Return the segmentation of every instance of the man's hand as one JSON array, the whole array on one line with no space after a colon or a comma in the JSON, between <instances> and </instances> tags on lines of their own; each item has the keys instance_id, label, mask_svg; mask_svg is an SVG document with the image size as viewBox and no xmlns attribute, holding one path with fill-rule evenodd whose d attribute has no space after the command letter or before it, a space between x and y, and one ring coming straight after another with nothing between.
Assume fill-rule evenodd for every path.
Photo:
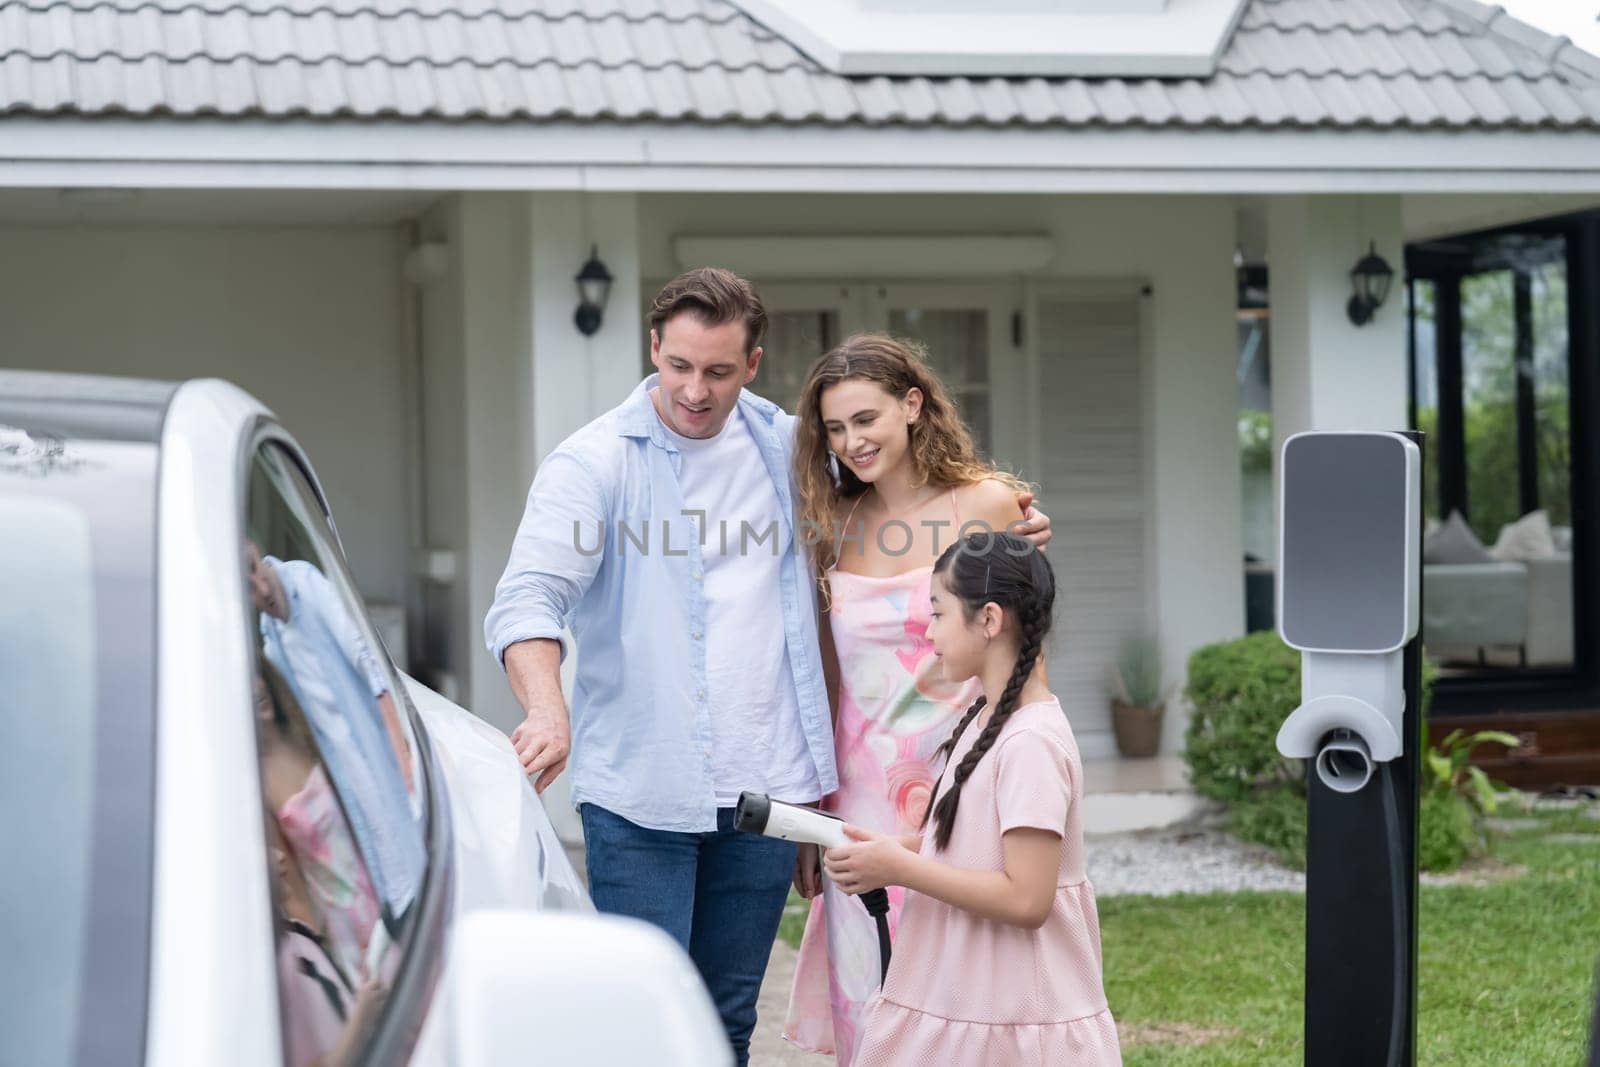
<instances>
[{"instance_id":1,"label":"man's hand","mask_svg":"<svg viewBox=\"0 0 1600 1067\"><path fill-rule=\"evenodd\" d=\"M523 722L512 731L510 739L526 774L535 778L534 785L535 791L541 794L565 767L570 750L570 731L567 712L564 702L558 698L555 703L530 708Z\"/></svg>"},{"instance_id":2,"label":"man's hand","mask_svg":"<svg viewBox=\"0 0 1600 1067\"><path fill-rule=\"evenodd\" d=\"M903 884L902 865L912 854L893 836L871 832L847 823L843 830L853 843L828 849L824 858L824 867L828 875L841 890L853 895L891 885Z\"/></svg>"},{"instance_id":3,"label":"man's hand","mask_svg":"<svg viewBox=\"0 0 1600 1067\"><path fill-rule=\"evenodd\" d=\"M376 700L385 729L395 754L406 791L410 793L414 791L412 764L409 747L400 724L399 715L392 696L388 691L377 696Z\"/></svg>"},{"instance_id":4,"label":"man's hand","mask_svg":"<svg viewBox=\"0 0 1600 1067\"><path fill-rule=\"evenodd\" d=\"M511 732L510 739L526 774L533 778L536 792L542 793L565 767L570 750L570 730L567 706L559 684L560 645L552 639L534 639L516 643L506 648L504 660L509 682L525 714L524 721Z\"/></svg>"},{"instance_id":5,"label":"man's hand","mask_svg":"<svg viewBox=\"0 0 1600 1067\"><path fill-rule=\"evenodd\" d=\"M808 900L817 896L822 890L822 876L819 847L813 843L801 843L798 847L793 882L796 892L803 898Z\"/></svg>"},{"instance_id":6,"label":"man's hand","mask_svg":"<svg viewBox=\"0 0 1600 1067\"><path fill-rule=\"evenodd\" d=\"M1052 535L1050 517L1033 506L1034 494L1030 492L1017 493L1017 504L1024 513L1023 519L1011 526L1011 531L1025 538L1041 551L1045 551Z\"/></svg>"}]
</instances>

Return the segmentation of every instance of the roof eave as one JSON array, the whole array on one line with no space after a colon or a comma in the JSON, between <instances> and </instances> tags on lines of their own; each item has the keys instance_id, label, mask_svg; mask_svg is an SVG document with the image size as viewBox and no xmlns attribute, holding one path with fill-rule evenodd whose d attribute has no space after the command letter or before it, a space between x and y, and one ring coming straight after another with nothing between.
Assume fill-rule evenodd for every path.
<instances>
[{"instance_id":1,"label":"roof eave","mask_svg":"<svg viewBox=\"0 0 1600 1067\"><path fill-rule=\"evenodd\" d=\"M672 126L657 124L503 124L73 119L7 120L0 164L0 185L43 187L251 188L457 190L603 189L616 191L1078 193L1159 192L1171 193L1600 192L1600 137L1584 130L1082 129L931 129L794 126Z\"/></svg>"}]
</instances>

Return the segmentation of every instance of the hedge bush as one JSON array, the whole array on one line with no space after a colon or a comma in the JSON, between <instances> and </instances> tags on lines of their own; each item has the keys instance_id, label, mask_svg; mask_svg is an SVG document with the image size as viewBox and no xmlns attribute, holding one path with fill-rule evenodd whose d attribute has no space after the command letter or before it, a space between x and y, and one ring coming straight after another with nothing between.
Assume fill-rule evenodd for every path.
<instances>
[{"instance_id":1,"label":"hedge bush","mask_svg":"<svg viewBox=\"0 0 1600 1067\"><path fill-rule=\"evenodd\" d=\"M1275 749L1277 729L1300 701L1300 654L1286 646L1274 632L1262 631L1237 639L1202 647L1190 655L1185 693L1193 710L1187 729L1185 754L1193 786L1204 796L1232 805L1293 785L1304 791L1303 761L1283 759Z\"/></svg>"}]
</instances>

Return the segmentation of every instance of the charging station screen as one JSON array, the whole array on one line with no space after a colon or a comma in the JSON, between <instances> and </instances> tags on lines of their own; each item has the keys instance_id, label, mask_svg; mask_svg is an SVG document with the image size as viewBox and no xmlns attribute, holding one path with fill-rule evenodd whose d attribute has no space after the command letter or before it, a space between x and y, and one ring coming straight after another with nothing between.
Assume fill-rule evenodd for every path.
<instances>
[{"instance_id":1,"label":"charging station screen","mask_svg":"<svg viewBox=\"0 0 1600 1067\"><path fill-rule=\"evenodd\" d=\"M1286 445L1283 466L1281 633L1286 642L1297 649L1378 653L1398 648L1406 642L1408 596L1405 571L1408 543L1419 532L1407 529L1407 454L1402 440L1381 435L1330 434L1300 437Z\"/></svg>"}]
</instances>

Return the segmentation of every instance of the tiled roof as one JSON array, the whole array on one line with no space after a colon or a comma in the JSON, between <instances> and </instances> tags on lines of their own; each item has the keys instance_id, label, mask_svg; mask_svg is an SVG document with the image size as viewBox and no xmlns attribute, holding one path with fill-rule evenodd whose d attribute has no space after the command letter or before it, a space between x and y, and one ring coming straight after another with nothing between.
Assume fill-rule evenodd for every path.
<instances>
[{"instance_id":1,"label":"tiled roof","mask_svg":"<svg viewBox=\"0 0 1600 1067\"><path fill-rule=\"evenodd\" d=\"M829 72L725 0L0 0L0 113L140 116L984 127L1527 128L1593 129L1600 125L1600 60L1473 0L1251 0L1212 77L1204 79L843 77Z\"/></svg>"}]
</instances>

